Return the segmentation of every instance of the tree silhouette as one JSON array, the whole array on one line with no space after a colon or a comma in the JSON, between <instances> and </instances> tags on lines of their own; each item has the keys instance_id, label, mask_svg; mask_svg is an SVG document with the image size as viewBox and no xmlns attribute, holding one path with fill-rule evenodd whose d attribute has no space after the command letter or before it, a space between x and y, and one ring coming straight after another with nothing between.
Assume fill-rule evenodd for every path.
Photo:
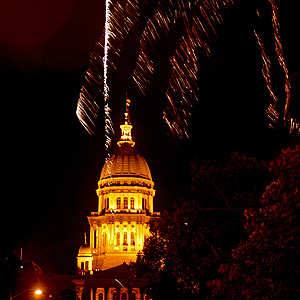
<instances>
[{"instance_id":1,"label":"tree silhouette","mask_svg":"<svg viewBox=\"0 0 300 300\"><path fill-rule=\"evenodd\" d=\"M241 242L232 252L230 263L221 265L219 272L225 276L221 279L213 281L210 286L214 288L215 295L226 295L228 299L300 299L299 283L300 279L300 267L298 261L300 250L300 224L299 220L300 214L300 197L299 193L300 181L300 147L298 146L293 149L287 149L276 159L270 163L270 170L274 180L266 188L260 200L260 208L256 210L250 208L245 211L245 228L248 234L248 238Z\"/></svg>"},{"instance_id":2,"label":"tree silhouette","mask_svg":"<svg viewBox=\"0 0 300 300\"><path fill-rule=\"evenodd\" d=\"M220 266L226 264L230 259L231 250L235 248L241 240L246 238L246 231L244 227L244 209L251 207L258 207L258 200L266 185L270 183L269 171L265 162L233 153L227 163L207 162L195 162L192 167L193 175L192 200L182 200L177 203L172 212L164 212L160 218L153 219L150 224L151 236L146 240L143 252L138 255L137 263L133 265L137 276L146 276L150 279L149 291L153 299L166 299L166 295L172 291L173 299L201 299L212 295L212 285L208 284L221 276L219 272Z\"/></svg>"}]
</instances>

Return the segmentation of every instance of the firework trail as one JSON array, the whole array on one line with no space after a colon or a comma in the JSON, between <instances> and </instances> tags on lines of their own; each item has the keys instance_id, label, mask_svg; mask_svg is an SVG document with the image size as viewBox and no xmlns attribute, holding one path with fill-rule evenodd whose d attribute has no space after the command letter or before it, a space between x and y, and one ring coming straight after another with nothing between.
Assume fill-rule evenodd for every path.
<instances>
[{"instance_id":1,"label":"firework trail","mask_svg":"<svg viewBox=\"0 0 300 300\"><path fill-rule=\"evenodd\" d=\"M163 113L163 118L175 138L182 139L189 136L187 130L189 117L194 103L198 100L198 89L197 76L200 68L199 51L209 57L213 40L217 35L218 30L228 9L234 4L235 0L153 0L149 1L127 0L106 0L111 8L109 15L110 21L106 28L109 35L109 48L105 46L107 42L106 35L100 39L91 55L90 65L86 75L85 82L82 87L78 104L79 118L88 131L92 132L97 115L99 99L99 88L107 86L107 75L109 70L110 78L118 77L118 73L127 65L123 62L129 57L131 52L136 53L135 64L130 71L129 79L126 84L132 91L137 91L146 96L156 68L157 58L157 52L162 41L169 42L170 53L169 62L171 67L166 92L166 104ZM256 24L252 24L262 58L262 72L265 83L270 96L269 105L266 113L270 121L270 127L275 128L281 117L285 124L292 126L292 119L289 114L290 88L288 72L283 53L279 32L278 10L274 0L259 0L260 6L267 8L271 16L277 61L284 71L284 83L286 98L283 105L283 98L276 96L271 80L272 74L271 61L264 45L260 28L256 28ZM106 133L108 134L112 125L108 105L105 109L106 117ZM107 51L102 62L101 55L103 48L110 51L109 60ZM100 72L104 67L106 74L103 79ZM260 18L259 8L257 11L258 19ZM103 100L106 106L108 98Z\"/></svg>"},{"instance_id":2,"label":"firework trail","mask_svg":"<svg viewBox=\"0 0 300 300\"><path fill-rule=\"evenodd\" d=\"M110 11L111 0L106 0L105 19L105 26L104 49L104 56L103 60L104 68L104 80L103 84L104 88L103 87L104 101L105 123L105 147L107 151L108 151L111 145L111 138L110 136L112 132L114 134L113 124L110 115L111 110L109 106L109 89L107 79L108 81L108 65L107 61L108 61L109 39L111 34L111 30ZM108 152L108 157L110 161L110 158L109 154Z\"/></svg>"},{"instance_id":3,"label":"firework trail","mask_svg":"<svg viewBox=\"0 0 300 300\"><path fill-rule=\"evenodd\" d=\"M105 129L105 138L106 136L105 147L107 151L111 144L110 134L114 134L113 123L110 116L111 110L109 106L109 94L108 77L109 69L117 70L115 62L121 55L122 46L125 42L125 38L129 33L134 24L138 26L138 13L137 2L133 1L128 1L124 6L118 1L106 0L105 17L105 25L104 32L99 41L95 44L95 48L90 56L90 64L85 76L85 82L82 87L80 93L76 113L78 118L82 124L90 134L94 134L95 122L98 116L99 104L104 99ZM103 99L99 92L103 90ZM100 73L104 70L103 75Z\"/></svg>"},{"instance_id":4,"label":"firework trail","mask_svg":"<svg viewBox=\"0 0 300 300\"><path fill-rule=\"evenodd\" d=\"M205 0L196 0L194 1L158 1L157 8L153 16L149 18L140 39L140 53L138 57L136 67L133 74L133 80L137 88L145 95L154 72L155 47L159 40L172 36L175 32L179 32L178 41L172 55L169 60L171 65L171 72L166 93L166 106L163 112L163 118L174 136L179 139L188 138L187 128L188 124L187 119L190 115L193 102L198 100L197 95L198 88L197 81L197 76L200 62L198 61L196 53L201 49L208 56L210 53L210 46L212 42L212 37L217 35L216 26L222 22L224 13L234 1L230 0L217 0L213 1Z\"/></svg>"},{"instance_id":5,"label":"firework trail","mask_svg":"<svg viewBox=\"0 0 300 300\"><path fill-rule=\"evenodd\" d=\"M111 145L111 141L110 134L114 133L113 124L110 116L111 110L109 106L109 97L108 74L108 54L110 47L109 39L112 33L111 28L111 14L110 10L111 4L111 0L106 0L105 5L105 20L104 45L102 39L96 44L96 49L92 53L90 57L90 66L86 73L85 79L88 84L87 87L83 86L80 93L76 113L78 118L82 124L90 134L94 134L93 128L95 125L94 120L97 118L98 114L97 114L99 107L93 96L97 92L98 93L103 88L105 121L105 148L107 152ZM96 74L103 69L103 80L100 74ZM94 91L89 91L89 87L94 86ZM101 55L102 49L104 52L103 59Z\"/></svg>"},{"instance_id":6,"label":"firework trail","mask_svg":"<svg viewBox=\"0 0 300 300\"><path fill-rule=\"evenodd\" d=\"M110 20L109 29L110 39L109 43L110 55L108 60L100 61L102 51L106 49L106 36L101 38L91 56L90 65L86 75L85 82L81 90L78 106L78 117L89 132L93 132L94 122L98 108L97 100L98 87L107 83L107 77L102 79L100 71L104 68L110 72L122 69L122 57L136 47L139 51L135 67L132 71L132 90L138 90L145 95L151 82L155 67L155 58L158 44L160 40L172 40L173 50L169 59L172 69L166 94L167 98L166 107L163 113L163 117L174 136L180 139L187 136L187 118L190 114L193 101L197 100L197 75L199 64L196 53L200 47L209 56L212 36L216 35L216 26L222 22L224 12L234 0L196 0L192 1L184 0L154 0L150 1L126 0L111 0ZM132 48L128 47L129 42L133 42Z\"/></svg>"},{"instance_id":7,"label":"firework trail","mask_svg":"<svg viewBox=\"0 0 300 300\"><path fill-rule=\"evenodd\" d=\"M291 88L289 74L285 60L279 31L280 27L278 11L278 6L274 0L264 0L265 3L270 14L270 18L272 21L272 34L274 39L275 53L277 62L281 68L283 74L278 74L282 78L283 76L283 84L284 90L285 98L276 96L275 88L272 84L271 60L268 55L260 34L255 29L254 32L260 49L262 61L262 72L270 98L268 107L266 110L267 117L269 118L269 128L275 129L283 123L283 126L287 128L290 134L296 131L296 134L300 134L299 122L294 118L292 118L289 109L291 98ZM257 15L260 19L260 9L257 9ZM277 92L280 93L280 92L277 88Z\"/></svg>"}]
</instances>

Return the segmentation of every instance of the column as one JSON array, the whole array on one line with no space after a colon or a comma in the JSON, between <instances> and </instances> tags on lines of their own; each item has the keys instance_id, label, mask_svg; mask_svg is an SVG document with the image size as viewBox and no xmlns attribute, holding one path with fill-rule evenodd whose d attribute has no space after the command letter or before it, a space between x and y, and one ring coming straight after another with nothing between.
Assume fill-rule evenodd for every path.
<instances>
[{"instance_id":1,"label":"column","mask_svg":"<svg viewBox=\"0 0 300 300\"><path fill-rule=\"evenodd\" d=\"M116 287L117 293L117 299L120 299L120 287Z\"/></svg>"},{"instance_id":2,"label":"column","mask_svg":"<svg viewBox=\"0 0 300 300\"><path fill-rule=\"evenodd\" d=\"M108 290L109 288L108 287L104 287L105 294L104 297L105 300L108 300Z\"/></svg>"}]
</instances>

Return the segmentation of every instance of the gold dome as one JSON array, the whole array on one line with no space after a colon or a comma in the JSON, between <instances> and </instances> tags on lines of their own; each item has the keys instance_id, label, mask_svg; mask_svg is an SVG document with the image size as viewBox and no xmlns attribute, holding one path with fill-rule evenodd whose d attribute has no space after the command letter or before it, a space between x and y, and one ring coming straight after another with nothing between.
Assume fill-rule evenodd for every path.
<instances>
[{"instance_id":1,"label":"gold dome","mask_svg":"<svg viewBox=\"0 0 300 300\"><path fill-rule=\"evenodd\" d=\"M111 157L111 159L106 161L101 172L100 179L101 180L109 178L124 177L131 177L147 179L152 181L151 173L148 165L146 161L143 156L139 154L139 152L129 145L123 144L120 148L115 151Z\"/></svg>"},{"instance_id":2,"label":"gold dome","mask_svg":"<svg viewBox=\"0 0 300 300\"><path fill-rule=\"evenodd\" d=\"M90 246L88 246L86 238L86 233L84 233L84 244L80 247L78 252L78 256L91 256L92 254L92 250Z\"/></svg>"},{"instance_id":3,"label":"gold dome","mask_svg":"<svg viewBox=\"0 0 300 300\"><path fill-rule=\"evenodd\" d=\"M126 103L125 120L124 124L120 125L121 131L121 137L117 143L119 147L113 154L110 159L106 161L102 169L100 177L100 181L108 178L112 179L118 177L130 177L146 179L152 181L151 173L148 165L146 161L142 155L140 155L138 151L134 149L135 143L131 135L132 126L130 122L129 108L130 104L130 100L126 98Z\"/></svg>"},{"instance_id":4,"label":"gold dome","mask_svg":"<svg viewBox=\"0 0 300 300\"><path fill-rule=\"evenodd\" d=\"M79 248L78 255L79 256L90 256L92 255L92 251L90 247L86 244L84 244Z\"/></svg>"}]
</instances>

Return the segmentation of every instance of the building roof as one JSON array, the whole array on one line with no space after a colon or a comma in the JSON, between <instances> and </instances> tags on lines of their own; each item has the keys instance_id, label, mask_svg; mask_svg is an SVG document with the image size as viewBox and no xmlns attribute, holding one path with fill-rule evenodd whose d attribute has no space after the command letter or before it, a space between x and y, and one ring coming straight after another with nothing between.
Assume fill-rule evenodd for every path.
<instances>
[{"instance_id":1,"label":"building roof","mask_svg":"<svg viewBox=\"0 0 300 300\"><path fill-rule=\"evenodd\" d=\"M126 287L130 286L139 287L144 287L148 284L148 280L144 278L133 278L130 269L130 265L124 263L118 266L102 271L96 271L91 274L88 273L79 279L84 280L86 285L90 286L101 287ZM82 281L81 285L85 284Z\"/></svg>"},{"instance_id":2,"label":"building roof","mask_svg":"<svg viewBox=\"0 0 300 300\"><path fill-rule=\"evenodd\" d=\"M132 126L130 122L129 108L130 104L130 100L126 98L126 106L125 119L124 124L120 125L121 131L121 137L117 143L119 147L113 154L110 158L108 158L104 165L100 176L100 180L109 178L120 177L134 177L147 179L152 181L151 173L148 165L146 161L142 155L140 155L138 151L134 149L135 143L131 135Z\"/></svg>"},{"instance_id":3,"label":"building roof","mask_svg":"<svg viewBox=\"0 0 300 300\"><path fill-rule=\"evenodd\" d=\"M124 262L123 264L107 269L102 271L94 272L93 277L96 278L111 278L115 280L115 278L124 279L128 279L130 274L130 266Z\"/></svg>"},{"instance_id":4,"label":"building roof","mask_svg":"<svg viewBox=\"0 0 300 300\"><path fill-rule=\"evenodd\" d=\"M90 256L92 255L92 251L91 247L88 246L86 237L86 233L84 233L84 244L80 247L78 252L78 256Z\"/></svg>"},{"instance_id":5,"label":"building roof","mask_svg":"<svg viewBox=\"0 0 300 300\"><path fill-rule=\"evenodd\" d=\"M148 165L146 161L142 155L138 151L132 147L128 145L124 144L118 149L114 152L110 159L107 160L102 169L100 177L100 180L108 178L121 177L134 177L147 179L152 181L151 173Z\"/></svg>"}]
</instances>

